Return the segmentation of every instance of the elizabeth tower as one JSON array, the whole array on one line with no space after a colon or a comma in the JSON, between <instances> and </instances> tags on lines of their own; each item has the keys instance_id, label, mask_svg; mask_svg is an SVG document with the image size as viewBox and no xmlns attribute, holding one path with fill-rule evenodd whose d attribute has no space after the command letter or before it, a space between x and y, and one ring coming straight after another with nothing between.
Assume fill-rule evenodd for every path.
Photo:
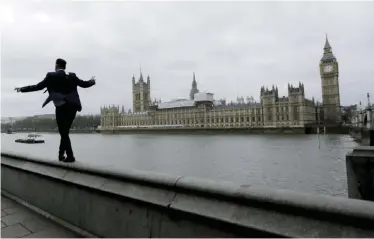
<instances>
[{"instance_id":1,"label":"elizabeth tower","mask_svg":"<svg viewBox=\"0 0 374 239\"><path fill-rule=\"evenodd\" d=\"M323 109L324 113L324 123L331 124L339 124L341 121L340 93L339 88L339 72L338 63L335 57L332 52L332 49L326 35L326 41L325 43L323 56L320 61L320 69L322 88Z\"/></svg>"}]
</instances>

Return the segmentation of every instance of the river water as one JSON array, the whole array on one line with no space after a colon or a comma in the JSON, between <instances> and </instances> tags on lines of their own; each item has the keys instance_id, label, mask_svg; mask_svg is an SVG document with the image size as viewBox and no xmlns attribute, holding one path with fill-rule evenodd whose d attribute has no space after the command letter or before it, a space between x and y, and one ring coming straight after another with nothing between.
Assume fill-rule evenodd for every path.
<instances>
[{"instance_id":1,"label":"river water","mask_svg":"<svg viewBox=\"0 0 374 239\"><path fill-rule=\"evenodd\" d=\"M253 184L318 194L324 194L347 197L345 154L357 145L348 135L321 135L318 140L318 135L176 135L157 135L153 134L125 135L77 134L72 134L71 139L75 153L76 159L80 163L102 168L119 170L127 168L153 171L172 174L228 181L240 184ZM46 144L28 144L14 143L15 139L25 137L25 133L1 134L1 151L37 157L48 160L57 160L57 155L60 135L51 133L43 133Z\"/></svg>"}]
</instances>

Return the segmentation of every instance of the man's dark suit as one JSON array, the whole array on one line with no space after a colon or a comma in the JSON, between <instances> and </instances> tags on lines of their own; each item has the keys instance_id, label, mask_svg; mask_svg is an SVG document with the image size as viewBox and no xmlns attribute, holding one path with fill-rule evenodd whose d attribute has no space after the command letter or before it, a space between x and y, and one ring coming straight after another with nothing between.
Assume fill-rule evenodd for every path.
<instances>
[{"instance_id":1,"label":"man's dark suit","mask_svg":"<svg viewBox=\"0 0 374 239\"><path fill-rule=\"evenodd\" d=\"M69 136L69 132L76 115L77 111L81 111L82 107L78 93L77 86L85 88L92 87L96 82L92 80L86 81L81 80L73 73L66 74L62 69L55 72L48 72L44 80L35 85L32 85L20 88L20 91L24 93L42 90L46 87L49 95L42 107L43 107L51 101L55 102L56 110L56 120L61 138L59 152L60 156L66 152L67 156L73 157L73 153Z\"/></svg>"}]
</instances>

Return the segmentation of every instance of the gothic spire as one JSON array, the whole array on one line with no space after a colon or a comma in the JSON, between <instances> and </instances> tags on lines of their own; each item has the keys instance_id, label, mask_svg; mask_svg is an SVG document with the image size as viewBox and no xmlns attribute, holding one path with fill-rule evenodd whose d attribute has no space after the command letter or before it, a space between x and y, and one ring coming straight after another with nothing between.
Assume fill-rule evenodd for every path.
<instances>
[{"instance_id":1,"label":"gothic spire","mask_svg":"<svg viewBox=\"0 0 374 239\"><path fill-rule=\"evenodd\" d=\"M193 73L193 76L192 87L190 91L190 99L192 100L194 99L194 95L199 92L198 88L197 87L197 83L195 77L195 73Z\"/></svg>"},{"instance_id":2,"label":"gothic spire","mask_svg":"<svg viewBox=\"0 0 374 239\"><path fill-rule=\"evenodd\" d=\"M140 76L139 81L143 82L143 77L141 67L140 68Z\"/></svg>"},{"instance_id":3,"label":"gothic spire","mask_svg":"<svg viewBox=\"0 0 374 239\"><path fill-rule=\"evenodd\" d=\"M325 42L324 49L329 49L330 51L331 47L329 43L327 34L326 33L326 38Z\"/></svg>"},{"instance_id":4,"label":"gothic spire","mask_svg":"<svg viewBox=\"0 0 374 239\"><path fill-rule=\"evenodd\" d=\"M328 39L327 35L326 33L326 38L324 48L323 47L324 51L323 56L321 60L322 61L332 61L336 60L335 56L333 55L331 46Z\"/></svg>"}]
</instances>

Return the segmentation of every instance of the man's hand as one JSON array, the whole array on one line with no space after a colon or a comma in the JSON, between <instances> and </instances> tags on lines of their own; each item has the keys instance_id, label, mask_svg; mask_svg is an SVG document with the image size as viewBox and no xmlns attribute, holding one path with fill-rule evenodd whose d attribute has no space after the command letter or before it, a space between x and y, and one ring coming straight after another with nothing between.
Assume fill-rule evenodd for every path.
<instances>
[{"instance_id":1,"label":"man's hand","mask_svg":"<svg viewBox=\"0 0 374 239\"><path fill-rule=\"evenodd\" d=\"M96 84L96 81L95 76L92 76L90 80L92 82L94 83L92 84Z\"/></svg>"},{"instance_id":2,"label":"man's hand","mask_svg":"<svg viewBox=\"0 0 374 239\"><path fill-rule=\"evenodd\" d=\"M18 92L20 92L21 91L21 87L16 87L14 90Z\"/></svg>"}]
</instances>

